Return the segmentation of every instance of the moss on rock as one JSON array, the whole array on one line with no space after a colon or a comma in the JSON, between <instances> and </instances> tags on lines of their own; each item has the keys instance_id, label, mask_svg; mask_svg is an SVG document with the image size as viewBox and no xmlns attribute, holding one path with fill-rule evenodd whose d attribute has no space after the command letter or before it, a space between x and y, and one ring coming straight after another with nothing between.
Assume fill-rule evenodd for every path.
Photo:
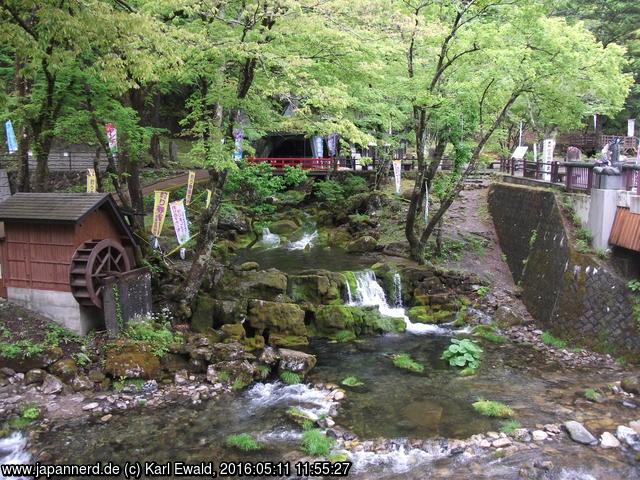
<instances>
[{"instance_id":1,"label":"moss on rock","mask_svg":"<svg viewBox=\"0 0 640 480\"><path fill-rule=\"evenodd\" d=\"M406 327L404 320L400 318L385 317L381 315L377 307L361 306L328 305L319 308L316 313L314 324L314 331L318 336L333 337L340 332L347 331L352 331L355 335L368 334L377 334L387 332L396 332L403 331Z\"/></svg>"}]
</instances>

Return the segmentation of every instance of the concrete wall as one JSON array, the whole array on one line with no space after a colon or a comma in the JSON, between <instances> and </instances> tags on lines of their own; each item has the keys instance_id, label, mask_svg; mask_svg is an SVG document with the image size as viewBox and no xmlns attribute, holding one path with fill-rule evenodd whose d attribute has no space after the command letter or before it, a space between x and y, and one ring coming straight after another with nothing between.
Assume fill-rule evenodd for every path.
<instances>
[{"instance_id":1,"label":"concrete wall","mask_svg":"<svg viewBox=\"0 0 640 480\"><path fill-rule=\"evenodd\" d=\"M101 312L96 309L91 309L80 306L76 300L70 292L63 292L12 287L7 287L7 298L37 312L68 329L81 335L87 334L91 329L104 328L104 323Z\"/></svg>"},{"instance_id":2,"label":"concrete wall","mask_svg":"<svg viewBox=\"0 0 640 480\"><path fill-rule=\"evenodd\" d=\"M640 354L640 334L632 317L626 284L610 267L595 256L576 252L569 239L562 215L553 191L544 189L498 183L493 183L489 193L489 209L493 218L500 244L505 255L513 276L523 289L523 301L536 321L542 328L577 344L606 350L614 345L619 351L636 356Z\"/></svg>"}]
</instances>

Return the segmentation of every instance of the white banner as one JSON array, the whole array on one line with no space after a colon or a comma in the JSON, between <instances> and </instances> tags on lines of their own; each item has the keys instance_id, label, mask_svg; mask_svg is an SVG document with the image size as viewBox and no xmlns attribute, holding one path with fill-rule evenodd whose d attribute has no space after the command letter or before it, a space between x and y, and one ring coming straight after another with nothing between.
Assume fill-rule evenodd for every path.
<instances>
[{"instance_id":1,"label":"white banner","mask_svg":"<svg viewBox=\"0 0 640 480\"><path fill-rule=\"evenodd\" d=\"M185 244L190 238L189 230L183 198L180 200L169 204L171 211L174 228L179 245Z\"/></svg>"},{"instance_id":2,"label":"white banner","mask_svg":"<svg viewBox=\"0 0 640 480\"><path fill-rule=\"evenodd\" d=\"M542 162L544 163L541 167L542 172L550 172L551 168L550 164L554 159L554 153L556 142L555 138L548 138L543 140ZM541 180L547 181L551 180L549 173L544 173Z\"/></svg>"},{"instance_id":3,"label":"white banner","mask_svg":"<svg viewBox=\"0 0 640 480\"><path fill-rule=\"evenodd\" d=\"M394 176L395 180L396 194L400 195L401 191L401 161L399 160L393 160L393 168Z\"/></svg>"},{"instance_id":4,"label":"white banner","mask_svg":"<svg viewBox=\"0 0 640 480\"><path fill-rule=\"evenodd\" d=\"M631 137L635 137L635 119L628 119L628 129L627 136Z\"/></svg>"},{"instance_id":5,"label":"white banner","mask_svg":"<svg viewBox=\"0 0 640 480\"><path fill-rule=\"evenodd\" d=\"M425 223L428 223L429 202L429 194L427 182L425 180L425 185L424 206L424 219Z\"/></svg>"}]
</instances>

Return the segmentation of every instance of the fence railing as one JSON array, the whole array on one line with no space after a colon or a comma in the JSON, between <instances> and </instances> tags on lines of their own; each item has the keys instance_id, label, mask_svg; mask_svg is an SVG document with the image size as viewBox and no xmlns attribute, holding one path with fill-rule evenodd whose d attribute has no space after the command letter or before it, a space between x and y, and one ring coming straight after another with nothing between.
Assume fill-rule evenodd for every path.
<instances>
[{"instance_id":1,"label":"fence railing","mask_svg":"<svg viewBox=\"0 0 640 480\"><path fill-rule=\"evenodd\" d=\"M521 171L523 177L536 179L564 185L568 190L577 191L590 191L594 185L595 175L594 168L599 164L582 162L531 162L512 159L501 159L501 171L515 176ZM633 190L637 191L640 180L640 165L622 165L623 187L628 191Z\"/></svg>"}]
</instances>

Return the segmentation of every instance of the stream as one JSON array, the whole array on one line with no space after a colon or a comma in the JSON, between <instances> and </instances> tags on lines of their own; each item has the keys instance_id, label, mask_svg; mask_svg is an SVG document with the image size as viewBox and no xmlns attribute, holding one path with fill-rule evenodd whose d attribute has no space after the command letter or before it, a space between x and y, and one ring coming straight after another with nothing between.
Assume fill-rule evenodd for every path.
<instances>
[{"instance_id":1,"label":"stream","mask_svg":"<svg viewBox=\"0 0 640 480\"><path fill-rule=\"evenodd\" d=\"M291 406L317 416L331 415L340 427L356 435L361 442L370 441L375 448L353 450L348 459L354 463L349 477L357 479L492 478L519 479L523 466L548 460L543 475L523 478L578 479L640 478L640 469L631 465L620 450L595 449L566 441L535 445L499 460L491 455L453 454L448 442L499 429L503 422L478 415L470 406L478 397L505 402L517 411L517 421L528 428L577 418L596 434L616 427L612 413L624 407L594 404L586 408L574 405L575 396L589 386L605 383L611 372L594 370L570 371L546 361L542 353L518 344L497 345L481 340L484 356L477 376L463 377L439 357L454 336L469 332L452 329L450 325L438 326L411 323L404 313L398 276L393 298L389 301L371 270L356 272L357 291L348 293L348 305L377 305L383 315L406 318L406 333L364 338L358 342L338 344L315 338L306 350L316 355L319 362L308 378L312 384L285 385L279 381L255 384L243 392L228 394L201 405L153 409L140 408L114 417L110 422L73 422L55 426L38 438L37 451L45 452L58 463L78 463L147 461L172 462L284 460L294 462L307 458L298 450L302 431L285 413ZM0 441L0 463L29 462L26 439L18 432ZM249 433L265 446L261 451L245 453L224 445L227 435ZM338 408L323 385L340 383L345 377L354 375L365 384L361 387L345 387L347 395ZM426 367L422 374L394 368L390 355L404 352ZM272 255L306 255L305 250L281 248L261 250Z\"/></svg>"}]
</instances>

